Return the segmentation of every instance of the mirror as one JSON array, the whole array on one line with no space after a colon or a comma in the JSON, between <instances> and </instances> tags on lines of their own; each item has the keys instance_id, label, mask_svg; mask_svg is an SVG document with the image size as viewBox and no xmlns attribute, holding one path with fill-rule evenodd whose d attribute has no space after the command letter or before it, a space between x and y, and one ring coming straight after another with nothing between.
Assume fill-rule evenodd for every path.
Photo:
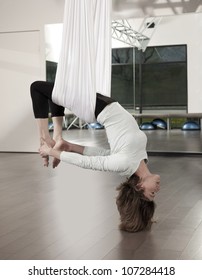
<instances>
[{"instance_id":1,"label":"mirror","mask_svg":"<svg viewBox=\"0 0 202 280\"><path fill-rule=\"evenodd\" d=\"M144 132L149 136L148 149L150 152L165 151L172 153L182 152L199 153L201 149L200 132L200 121L202 118L202 101L198 99L198 89L202 87L202 80L197 78L200 73L202 74L202 67L200 63L202 58L202 54L200 50L197 46L202 44L201 32L202 20L202 13L192 14L191 13L186 15L163 17L159 24L144 53L129 46L123 45L121 47L118 41L112 40L112 70L112 97L116 98L121 104L135 116L140 124L143 122L150 122L156 118L162 118L167 124L167 129L158 128L156 131L150 130ZM62 24L55 24L45 26L46 42L46 52L47 80L54 80L59 54L62 29ZM189 130L182 130L183 125L188 121L193 122L198 126ZM140 72L140 59L143 55L141 66ZM149 83L144 82L146 78L149 79ZM155 75L155 67L159 68ZM169 75L163 74L164 69ZM131 24L135 20L131 18ZM142 78L139 77L142 70ZM156 104L152 103L156 100Z\"/></svg>"}]
</instances>

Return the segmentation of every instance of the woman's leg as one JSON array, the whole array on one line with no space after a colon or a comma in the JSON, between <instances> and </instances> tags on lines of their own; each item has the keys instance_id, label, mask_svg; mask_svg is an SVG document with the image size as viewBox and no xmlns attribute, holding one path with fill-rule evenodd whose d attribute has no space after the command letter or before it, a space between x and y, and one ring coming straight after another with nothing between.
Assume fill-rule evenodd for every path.
<instances>
[{"instance_id":1,"label":"woman's leg","mask_svg":"<svg viewBox=\"0 0 202 280\"><path fill-rule=\"evenodd\" d=\"M34 114L37 124L39 132L40 140L40 147L43 143L44 140L49 146L54 147L55 143L61 139L62 139L62 127L64 112L64 108L53 103L52 100L52 92L54 84L50 82L38 81L32 83L30 91L31 91L31 95L33 107ZM49 132L48 125L49 112L50 110L54 127L53 138L52 140ZM47 157L42 160L44 160L44 166L48 166L49 162ZM57 166L60 163L55 159L53 165Z\"/></svg>"},{"instance_id":2,"label":"woman's leg","mask_svg":"<svg viewBox=\"0 0 202 280\"><path fill-rule=\"evenodd\" d=\"M62 139L62 130L63 120L63 116L58 117L60 116L56 117L52 117L53 125L54 128L53 133L53 140L56 142L61 139Z\"/></svg>"}]
</instances>

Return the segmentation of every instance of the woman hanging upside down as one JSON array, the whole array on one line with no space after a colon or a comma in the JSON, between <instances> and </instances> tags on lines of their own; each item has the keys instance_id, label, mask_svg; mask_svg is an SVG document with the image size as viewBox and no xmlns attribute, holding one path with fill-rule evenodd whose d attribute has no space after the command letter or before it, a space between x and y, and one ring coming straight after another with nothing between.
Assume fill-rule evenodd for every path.
<instances>
[{"instance_id":1,"label":"woman hanging upside down","mask_svg":"<svg viewBox=\"0 0 202 280\"><path fill-rule=\"evenodd\" d=\"M56 167L61 161L79 166L83 168L104 171L116 172L123 176L129 178L116 189L119 191L116 202L120 215L121 222L120 229L132 232L148 229L151 227L155 208L154 198L160 187L160 176L149 171L147 164L147 157L146 146L147 140L146 136L139 128L133 116L124 109L119 103L108 97L98 94L96 99L95 116L98 122L105 127L110 149L107 149L95 147L83 146L68 142L62 139L62 122L64 114L64 108L53 103L52 98L53 83L38 81L31 84L31 95L33 106L34 115L38 125L41 142L39 152L44 161L44 165L48 167L48 156L53 157L53 167ZM48 128L48 121L49 107L50 109L54 126L53 138L51 138Z\"/></svg>"}]
</instances>

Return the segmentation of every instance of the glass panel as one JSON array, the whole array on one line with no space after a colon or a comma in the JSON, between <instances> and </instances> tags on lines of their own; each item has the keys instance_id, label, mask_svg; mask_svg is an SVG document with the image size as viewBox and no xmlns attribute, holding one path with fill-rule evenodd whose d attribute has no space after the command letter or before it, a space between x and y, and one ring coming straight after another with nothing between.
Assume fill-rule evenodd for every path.
<instances>
[{"instance_id":1,"label":"glass panel","mask_svg":"<svg viewBox=\"0 0 202 280\"><path fill-rule=\"evenodd\" d=\"M126 108L133 108L134 100L134 95L133 90L134 92L133 77L133 65L113 65L112 68L112 75L111 92L111 96L116 100L123 106Z\"/></svg>"},{"instance_id":2,"label":"glass panel","mask_svg":"<svg viewBox=\"0 0 202 280\"><path fill-rule=\"evenodd\" d=\"M168 63L150 64L146 64L142 65L142 105L143 109L162 108L186 108L187 104L187 68L186 63L178 63ZM136 106L140 105L139 79L139 67L140 66L136 65L136 96L135 100Z\"/></svg>"},{"instance_id":3,"label":"glass panel","mask_svg":"<svg viewBox=\"0 0 202 280\"><path fill-rule=\"evenodd\" d=\"M119 49L112 49L112 64L133 64L133 48L121 48Z\"/></svg>"},{"instance_id":4,"label":"glass panel","mask_svg":"<svg viewBox=\"0 0 202 280\"><path fill-rule=\"evenodd\" d=\"M57 67L57 63L55 62L50 61L46 61L46 80L50 82L54 82L55 80L56 73Z\"/></svg>"},{"instance_id":5,"label":"glass panel","mask_svg":"<svg viewBox=\"0 0 202 280\"><path fill-rule=\"evenodd\" d=\"M154 110L163 109L173 110L178 109L186 110L187 106L187 78L186 45L181 45L177 46L148 47L144 53L131 47L128 48L112 49L112 97L121 103L126 108L138 108ZM135 74L133 67L133 53L135 53ZM139 67L142 60L142 68L141 73Z\"/></svg>"},{"instance_id":6,"label":"glass panel","mask_svg":"<svg viewBox=\"0 0 202 280\"><path fill-rule=\"evenodd\" d=\"M174 62L185 62L186 60L186 46L184 45L180 46L167 46L153 47L149 47L146 49L144 53L143 53L140 51L136 50L136 55L135 59L136 63L140 63L141 61L141 56L142 58L142 62L143 64L150 63L155 63Z\"/></svg>"}]
</instances>

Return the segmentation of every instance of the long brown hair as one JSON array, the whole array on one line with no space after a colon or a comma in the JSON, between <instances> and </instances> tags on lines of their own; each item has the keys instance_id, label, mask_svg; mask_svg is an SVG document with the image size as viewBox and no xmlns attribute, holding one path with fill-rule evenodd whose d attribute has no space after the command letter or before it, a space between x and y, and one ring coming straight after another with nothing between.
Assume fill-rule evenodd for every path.
<instances>
[{"instance_id":1,"label":"long brown hair","mask_svg":"<svg viewBox=\"0 0 202 280\"><path fill-rule=\"evenodd\" d=\"M150 201L145 198L142 190L138 189L138 184L140 183L140 179L137 175L133 175L126 181L121 184L117 189L119 192L116 201L117 207L120 214L120 221L121 219L120 229L130 232L135 232L151 228L152 222L152 218L154 214L155 209L155 205L154 201Z\"/></svg>"}]
</instances>

